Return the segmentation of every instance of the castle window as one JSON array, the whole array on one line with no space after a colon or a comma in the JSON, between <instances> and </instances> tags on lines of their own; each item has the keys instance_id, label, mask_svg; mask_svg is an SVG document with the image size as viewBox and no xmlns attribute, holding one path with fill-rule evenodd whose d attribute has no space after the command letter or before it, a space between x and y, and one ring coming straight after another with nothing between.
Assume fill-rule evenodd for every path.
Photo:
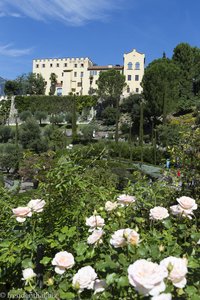
<instances>
[{"instance_id":1,"label":"castle window","mask_svg":"<svg viewBox=\"0 0 200 300\"><path fill-rule=\"evenodd\" d=\"M128 64L128 70L132 70L132 67L133 65L130 61Z\"/></svg>"},{"instance_id":2,"label":"castle window","mask_svg":"<svg viewBox=\"0 0 200 300\"><path fill-rule=\"evenodd\" d=\"M77 72L74 72L74 77L77 77Z\"/></svg>"},{"instance_id":3,"label":"castle window","mask_svg":"<svg viewBox=\"0 0 200 300\"><path fill-rule=\"evenodd\" d=\"M82 82L78 82L77 85L78 87L82 87Z\"/></svg>"},{"instance_id":4,"label":"castle window","mask_svg":"<svg viewBox=\"0 0 200 300\"><path fill-rule=\"evenodd\" d=\"M131 81L131 75L128 75L127 78L128 81Z\"/></svg>"},{"instance_id":5,"label":"castle window","mask_svg":"<svg viewBox=\"0 0 200 300\"><path fill-rule=\"evenodd\" d=\"M80 77L83 77L84 76L84 72L81 72Z\"/></svg>"},{"instance_id":6,"label":"castle window","mask_svg":"<svg viewBox=\"0 0 200 300\"><path fill-rule=\"evenodd\" d=\"M59 67L59 63L57 63L56 66Z\"/></svg>"},{"instance_id":7,"label":"castle window","mask_svg":"<svg viewBox=\"0 0 200 300\"><path fill-rule=\"evenodd\" d=\"M39 68L39 64L36 64L36 68Z\"/></svg>"},{"instance_id":8,"label":"castle window","mask_svg":"<svg viewBox=\"0 0 200 300\"><path fill-rule=\"evenodd\" d=\"M97 71L96 70L92 70L91 72L90 70L90 75L92 76L97 75Z\"/></svg>"},{"instance_id":9,"label":"castle window","mask_svg":"<svg viewBox=\"0 0 200 300\"><path fill-rule=\"evenodd\" d=\"M58 88L57 89L57 96L62 96L62 88L60 87Z\"/></svg>"},{"instance_id":10,"label":"castle window","mask_svg":"<svg viewBox=\"0 0 200 300\"><path fill-rule=\"evenodd\" d=\"M135 81L139 81L139 75L135 75Z\"/></svg>"},{"instance_id":11,"label":"castle window","mask_svg":"<svg viewBox=\"0 0 200 300\"><path fill-rule=\"evenodd\" d=\"M85 64L81 63L81 67L84 67L84 65Z\"/></svg>"},{"instance_id":12,"label":"castle window","mask_svg":"<svg viewBox=\"0 0 200 300\"><path fill-rule=\"evenodd\" d=\"M53 67L53 65L54 64L50 63L50 67Z\"/></svg>"},{"instance_id":13,"label":"castle window","mask_svg":"<svg viewBox=\"0 0 200 300\"><path fill-rule=\"evenodd\" d=\"M136 93L139 93L139 88L136 88Z\"/></svg>"},{"instance_id":14,"label":"castle window","mask_svg":"<svg viewBox=\"0 0 200 300\"><path fill-rule=\"evenodd\" d=\"M127 87L127 93L130 93L130 87Z\"/></svg>"},{"instance_id":15,"label":"castle window","mask_svg":"<svg viewBox=\"0 0 200 300\"><path fill-rule=\"evenodd\" d=\"M42 64L42 67L45 68L45 64Z\"/></svg>"},{"instance_id":16,"label":"castle window","mask_svg":"<svg viewBox=\"0 0 200 300\"><path fill-rule=\"evenodd\" d=\"M135 70L140 70L140 64L141 63L137 62L135 64Z\"/></svg>"},{"instance_id":17,"label":"castle window","mask_svg":"<svg viewBox=\"0 0 200 300\"><path fill-rule=\"evenodd\" d=\"M74 67L77 68L77 64L74 64Z\"/></svg>"},{"instance_id":18,"label":"castle window","mask_svg":"<svg viewBox=\"0 0 200 300\"><path fill-rule=\"evenodd\" d=\"M64 63L64 67L67 67L67 63Z\"/></svg>"}]
</instances>

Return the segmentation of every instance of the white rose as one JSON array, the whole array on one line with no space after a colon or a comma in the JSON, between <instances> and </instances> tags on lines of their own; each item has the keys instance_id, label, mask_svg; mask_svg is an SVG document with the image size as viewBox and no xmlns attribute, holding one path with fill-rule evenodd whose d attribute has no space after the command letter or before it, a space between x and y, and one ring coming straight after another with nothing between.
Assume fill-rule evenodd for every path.
<instances>
[{"instance_id":1,"label":"white rose","mask_svg":"<svg viewBox=\"0 0 200 300\"><path fill-rule=\"evenodd\" d=\"M181 215L190 219L192 219L193 211L197 209L197 205L194 199L191 198L186 196L181 196L183 197L177 198L178 205L174 205L170 207L170 209L173 215Z\"/></svg>"},{"instance_id":2,"label":"white rose","mask_svg":"<svg viewBox=\"0 0 200 300\"><path fill-rule=\"evenodd\" d=\"M102 229L98 229L100 230L94 230L92 234L88 237L87 242L89 244L94 244L98 242L102 242L101 238L103 234L104 233Z\"/></svg>"},{"instance_id":3,"label":"white rose","mask_svg":"<svg viewBox=\"0 0 200 300\"><path fill-rule=\"evenodd\" d=\"M182 215L191 218L189 219L193 218L190 216L193 215L193 210L196 210L197 209L197 205L194 199L191 198L186 196L181 196L183 197L177 198L177 202L179 203L179 208L181 212Z\"/></svg>"},{"instance_id":4,"label":"white rose","mask_svg":"<svg viewBox=\"0 0 200 300\"><path fill-rule=\"evenodd\" d=\"M117 248L125 246L127 243L126 239L124 235L124 229L120 229L120 230L115 231L113 235L111 236L110 243L113 246L115 247L113 248Z\"/></svg>"},{"instance_id":5,"label":"white rose","mask_svg":"<svg viewBox=\"0 0 200 300\"><path fill-rule=\"evenodd\" d=\"M119 196L118 197L117 199L120 204L128 206L126 205L128 205L135 202L136 200L134 196L132 196L125 194L123 194Z\"/></svg>"},{"instance_id":6,"label":"white rose","mask_svg":"<svg viewBox=\"0 0 200 300\"><path fill-rule=\"evenodd\" d=\"M134 245L138 245L139 241L139 235L135 230L129 229L125 229L124 231L124 235L127 239L128 244Z\"/></svg>"},{"instance_id":7,"label":"white rose","mask_svg":"<svg viewBox=\"0 0 200 300\"><path fill-rule=\"evenodd\" d=\"M19 208L12 209L12 211L18 222L24 222L26 219L26 217L31 217L32 215L31 209L28 207L17 207Z\"/></svg>"},{"instance_id":8,"label":"white rose","mask_svg":"<svg viewBox=\"0 0 200 300\"><path fill-rule=\"evenodd\" d=\"M169 293L163 293L157 296L152 297L151 300L171 300L172 299L172 295Z\"/></svg>"},{"instance_id":9,"label":"white rose","mask_svg":"<svg viewBox=\"0 0 200 300\"><path fill-rule=\"evenodd\" d=\"M135 289L137 291L141 294L145 296L151 295L152 296L156 296L158 295L165 290L165 284L163 280L167 277L168 273L168 272L165 267L161 266L156 263L151 262L144 259L140 259L138 260L128 267L128 276L129 282Z\"/></svg>"},{"instance_id":10,"label":"white rose","mask_svg":"<svg viewBox=\"0 0 200 300\"><path fill-rule=\"evenodd\" d=\"M36 276L36 275L33 270L32 268L27 268L22 271L23 276L22 280L29 280Z\"/></svg>"},{"instance_id":11,"label":"white rose","mask_svg":"<svg viewBox=\"0 0 200 300\"><path fill-rule=\"evenodd\" d=\"M55 272L58 274L63 274L66 270L67 269L72 268L74 264L75 264L73 255L70 253L66 251L61 251L56 254L52 261L52 265L55 265Z\"/></svg>"},{"instance_id":12,"label":"white rose","mask_svg":"<svg viewBox=\"0 0 200 300\"><path fill-rule=\"evenodd\" d=\"M186 280L185 276L187 273L188 272L187 267L187 260L183 258L178 258L171 256L170 257L163 259L160 263L160 265L166 268L166 271L167 269L169 273L168 278L171 282L172 280L173 285L179 288L184 288L186 284Z\"/></svg>"},{"instance_id":13,"label":"white rose","mask_svg":"<svg viewBox=\"0 0 200 300\"><path fill-rule=\"evenodd\" d=\"M30 208L31 208L32 211L37 212L42 212L44 207L46 203L44 200L40 199L36 199L34 200L30 200L27 206Z\"/></svg>"},{"instance_id":14,"label":"white rose","mask_svg":"<svg viewBox=\"0 0 200 300\"><path fill-rule=\"evenodd\" d=\"M101 216L95 215L93 216L92 216L88 218L86 218L86 225L92 228L89 230L94 230L96 228L102 228L105 224L104 225L104 220Z\"/></svg>"},{"instance_id":15,"label":"white rose","mask_svg":"<svg viewBox=\"0 0 200 300\"><path fill-rule=\"evenodd\" d=\"M94 294L101 292L103 292L105 290L106 284L105 280L102 280L96 279L94 285Z\"/></svg>"},{"instance_id":16,"label":"white rose","mask_svg":"<svg viewBox=\"0 0 200 300\"><path fill-rule=\"evenodd\" d=\"M105 210L109 212L116 209L117 208L119 204L116 202L107 201L105 204Z\"/></svg>"},{"instance_id":17,"label":"white rose","mask_svg":"<svg viewBox=\"0 0 200 300\"><path fill-rule=\"evenodd\" d=\"M79 290L79 292L81 292L85 289L94 289L95 280L97 279L97 275L94 269L90 266L86 266L82 268L78 270L78 271L73 277L72 284L74 288Z\"/></svg>"},{"instance_id":18,"label":"white rose","mask_svg":"<svg viewBox=\"0 0 200 300\"><path fill-rule=\"evenodd\" d=\"M181 214L181 210L179 205L172 205L174 206L170 206L171 213L174 215L176 215Z\"/></svg>"},{"instance_id":19,"label":"white rose","mask_svg":"<svg viewBox=\"0 0 200 300\"><path fill-rule=\"evenodd\" d=\"M158 207L154 207L153 209L150 209L150 219L157 220L162 220L168 217L169 215L168 210L165 208L160 206L156 206Z\"/></svg>"}]
</instances>

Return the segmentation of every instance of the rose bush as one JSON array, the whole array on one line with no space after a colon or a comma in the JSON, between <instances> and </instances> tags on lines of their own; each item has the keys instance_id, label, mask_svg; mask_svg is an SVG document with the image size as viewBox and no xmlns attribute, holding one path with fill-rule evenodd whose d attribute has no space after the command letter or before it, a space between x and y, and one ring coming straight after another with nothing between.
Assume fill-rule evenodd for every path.
<instances>
[{"instance_id":1,"label":"rose bush","mask_svg":"<svg viewBox=\"0 0 200 300\"><path fill-rule=\"evenodd\" d=\"M62 157L50 171L40 185L38 190L20 195L9 194L4 189L0 189L1 213L0 223L1 229L0 254L0 290L7 293L10 298L25 292L30 295L34 292L41 296L48 292L47 300L60 299L98 299L102 300L117 299L129 300L136 299L178 299L198 300L199 294L199 258L200 250L198 242L200 238L199 229L199 211L196 206L199 202L199 196L187 193L186 196L180 191L156 181L149 185L149 180L141 177L134 185L129 183L123 191L116 190L109 182L102 179L101 183L93 178L94 161L89 165L81 167L80 156L76 159ZM175 202L178 198L178 204L192 219L172 214L169 209ZM16 218L22 218L24 222L16 222ZM185 200L181 197L188 197L195 201ZM117 206L106 202L115 203L117 198ZM23 275L24 280L18 280ZM96 176L100 175L95 171Z\"/></svg>"}]
</instances>

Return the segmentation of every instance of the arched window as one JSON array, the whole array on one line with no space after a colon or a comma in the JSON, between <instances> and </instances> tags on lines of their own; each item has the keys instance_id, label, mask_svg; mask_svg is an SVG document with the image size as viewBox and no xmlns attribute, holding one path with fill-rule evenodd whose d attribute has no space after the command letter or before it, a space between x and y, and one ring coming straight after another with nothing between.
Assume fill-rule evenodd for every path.
<instances>
[{"instance_id":1,"label":"arched window","mask_svg":"<svg viewBox=\"0 0 200 300\"><path fill-rule=\"evenodd\" d=\"M132 70L132 67L133 65L130 61L128 64L128 70Z\"/></svg>"},{"instance_id":2,"label":"arched window","mask_svg":"<svg viewBox=\"0 0 200 300\"><path fill-rule=\"evenodd\" d=\"M138 62L135 63L135 68L136 70L140 70L140 63Z\"/></svg>"}]
</instances>

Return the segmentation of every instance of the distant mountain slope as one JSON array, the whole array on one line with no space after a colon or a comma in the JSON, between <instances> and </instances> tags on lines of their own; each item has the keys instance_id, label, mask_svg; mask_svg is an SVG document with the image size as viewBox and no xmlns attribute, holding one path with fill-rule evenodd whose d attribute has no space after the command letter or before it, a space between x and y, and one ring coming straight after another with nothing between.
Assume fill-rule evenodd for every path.
<instances>
[{"instance_id":1,"label":"distant mountain slope","mask_svg":"<svg viewBox=\"0 0 200 300\"><path fill-rule=\"evenodd\" d=\"M4 78L0 77L0 96L4 95L4 88L6 80Z\"/></svg>"}]
</instances>

